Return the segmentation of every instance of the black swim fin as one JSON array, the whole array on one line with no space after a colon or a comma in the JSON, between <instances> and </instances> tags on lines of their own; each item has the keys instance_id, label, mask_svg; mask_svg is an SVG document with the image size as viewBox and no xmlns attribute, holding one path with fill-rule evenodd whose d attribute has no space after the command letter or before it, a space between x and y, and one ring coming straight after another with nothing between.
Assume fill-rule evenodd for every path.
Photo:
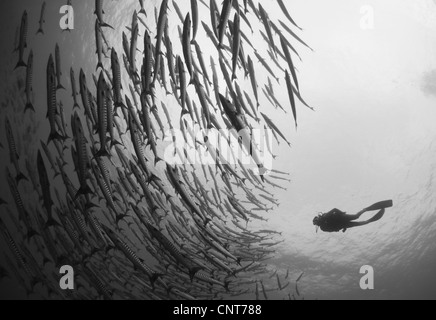
<instances>
[{"instance_id":1,"label":"black swim fin","mask_svg":"<svg viewBox=\"0 0 436 320\"><path fill-rule=\"evenodd\" d=\"M385 213L385 209L381 209L374 217L369 220L368 219L368 223L372 223L378 221L383 217Z\"/></svg>"},{"instance_id":2,"label":"black swim fin","mask_svg":"<svg viewBox=\"0 0 436 320\"><path fill-rule=\"evenodd\" d=\"M391 200L385 200L387 201L383 201L376 203L369 207L364 210L368 211L374 211L388 208L393 207L393 201Z\"/></svg>"}]
</instances>

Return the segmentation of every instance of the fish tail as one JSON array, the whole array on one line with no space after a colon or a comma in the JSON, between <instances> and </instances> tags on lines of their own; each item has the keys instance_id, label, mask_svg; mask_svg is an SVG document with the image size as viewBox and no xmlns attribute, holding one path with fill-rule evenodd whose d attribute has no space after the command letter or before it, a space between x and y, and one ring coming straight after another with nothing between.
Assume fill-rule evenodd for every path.
<instances>
[{"instance_id":1,"label":"fish tail","mask_svg":"<svg viewBox=\"0 0 436 320\"><path fill-rule=\"evenodd\" d=\"M153 290L155 287L155 283L162 275L158 273L154 273L150 278L150 280Z\"/></svg>"},{"instance_id":2,"label":"fish tail","mask_svg":"<svg viewBox=\"0 0 436 320\"><path fill-rule=\"evenodd\" d=\"M229 286L231 282L232 281L226 280L224 283L224 287L227 293L230 292L229 287Z\"/></svg>"},{"instance_id":3,"label":"fish tail","mask_svg":"<svg viewBox=\"0 0 436 320\"><path fill-rule=\"evenodd\" d=\"M51 263L53 261L48 258L44 256L43 261L43 265L44 267L47 263Z\"/></svg>"},{"instance_id":4,"label":"fish tail","mask_svg":"<svg viewBox=\"0 0 436 320\"><path fill-rule=\"evenodd\" d=\"M111 156L109 152L107 150L106 146L104 146L95 154L95 158L107 157L109 158Z\"/></svg>"},{"instance_id":5,"label":"fish tail","mask_svg":"<svg viewBox=\"0 0 436 320\"><path fill-rule=\"evenodd\" d=\"M116 104L115 102L115 106L116 108L120 107L124 109L128 109L126 105L122 102L117 102Z\"/></svg>"},{"instance_id":6,"label":"fish tail","mask_svg":"<svg viewBox=\"0 0 436 320\"><path fill-rule=\"evenodd\" d=\"M31 111L35 112L35 110L32 103L30 103L30 102L26 104L24 111L25 114L27 110L31 110Z\"/></svg>"},{"instance_id":7,"label":"fish tail","mask_svg":"<svg viewBox=\"0 0 436 320\"><path fill-rule=\"evenodd\" d=\"M98 62L97 66L96 67L96 72L99 68L104 69L102 62Z\"/></svg>"},{"instance_id":8,"label":"fish tail","mask_svg":"<svg viewBox=\"0 0 436 320\"><path fill-rule=\"evenodd\" d=\"M237 77L235 73L233 73L232 76L232 81L237 80Z\"/></svg>"},{"instance_id":9,"label":"fish tail","mask_svg":"<svg viewBox=\"0 0 436 320\"><path fill-rule=\"evenodd\" d=\"M193 76L192 76L190 81L189 84L189 85L193 85L197 84L197 79Z\"/></svg>"},{"instance_id":10,"label":"fish tail","mask_svg":"<svg viewBox=\"0 0 436 320\"><path fill-rule=\"evenodd\" d=\"M128 218L128 215L124 214L120 215L117 215L115 221L116 219L116 224L118 225L120 221L124 220L127 216Z\"/></svg>"},{"instance_id":11,"label":"fish tail","mask_svg":"<svg viewBox=\"0 0 436 320\"><path fill-rule=\"evenodd\" d=\"M93 192L90 187L86 184L85 186L81 186L76 195L74 200L76 200L78 199L80 195L84 195L93 194Z\"/></svg>"},{"instance_id":12,"label":"fish tail","mask_svg":"<svg viewBox=\"0 0 436 320\"><path fill-rule=\"evenodd\" d=\"M60 83L58 83L57 88L57 90L62 90L60 89L65 90L65 87Z\"/></svg>"},{"instance_id":13,"label":"fish tail","mask_svg":"<svg viewBox=\"0 0 436 320\"><path fill-rule=\"evenodd\" d=\"M152 181L159 182L161 181L161 179L155 175L153 173L148 180L148 183L151 183Z\"/></svg>"},{"instance_id":14,"label":"fish tail","mask_svg":"<svg viewBox=\"0 0 436 320\"><path fill-rule=\"evenodd\" d=\"M52 218L50 218L46 221L44 229L48 229L50 227L60 226L60 224L55 220L51 217Z\"/></svg>"},{"instance_id":15,"label":"fish tail","mask_svg":"<svg viewBox=\"0 0 436 320\"><path fill-rule=\"evenodd\" d=\"M27 67L27 65L22 59L20 60L19 60L15 68L13 69L15 70L19 68L20 67Z\"/></svg>"},{"instance_id":16,"label":"fish tail","mask_svg":"<svg viewBox=\"0 0 436 320\"><path fill-rule=\"evenodd\" d=\"M237 261L236 261L239 266L243 266L241 264L242 258L237 258Z\"/></svg>"},{"instance_id":17,"label":"fish tail","mask_svg":"<svg viewBox=\"0 0 436 320\"><path fill-rule=\"evenodd\" d=\"M36 33L36 35L40 34L40 33L44 35L44 32L42 28L39 28Z\"/></svg>"},{"instance_id":18,"label":"fish tail","mask_svg":"<svg viewBox=\"0 0 436 320\"><path fill-rule=\"evenodd\" d=\"M110 28L114 30L114 28L110 25L106 23L100 23L100 27L106 27Z\"/></svg>"},{"instance_id":19,"label":"fish tail","mask_svg":"<svg viewBox=\"0 0 436 320\"><path fill-rule=\"evenodd\" d=\"M204 223L204 227L208 227L207 226L212 220L210 218L206 218Z\"/></svg>"},{"instance_id":20,"label":"fish tail","mask_svg":"<svg viewBox=\"0 0 436 320\"><path fill-rule=\"evenodd\" d=\"M79 108L80 110L80 105L76 102L75 104L74 102L73 109L74 110L75 108Z\"/></svg>"},{"instance_id":21,"label":"fish tail","mask_svg":"<svg viewBox=\"0 0 436 320\"><path fill-rule=\"evenodd\" d=\"M266 182L264 176L265 175L260 175L262 182L265 183Z\"/></svg>"},{"instance_id":22,"label":"fish tail","mask_svg":"<svg viewBox=\"0 0 436 320\"><path fill-rule=\"evenodd\" d=\"M16 181L18 185L21 180L29 181L28 179L23 173L19 172L16 177Z\"/></svg>"},{"instance_id":23,"label":"fish tail","mask_svg":"<svg viewBox=\"0 0 436 320\"><path fill-rule=\"evenodd\" d=\"M31 227L29 227L28 229L27 236L26 234L27 241L30 241L32 237L33 238L35 236L39 235L39 233Z\"/></svg>"},{"instance_id":24,"label":"fish tail","mask_svg":"<svg viewBox=\"0 0 436 320\"><path fill-rule=\"evenodd\" d=\"M164 160L158 157L155 157L155 167L160 161L164 161Z\"/></svg>"},{"instance_id":25,"label":"fish tail","mask_svg":"<svg viewBox=\"0 0 436 320\"><path fill-rule=\"evenodd\" d=\"M66 138L57 132L54 132L50 134L48 139L47 142L47 146L54 140L58 140L65 141L66 139Z\"/></svg>"},{"instance_id":26,"label":"fish tail","mask_svg":"<svg viewBox=\"0 0 436 320\"><path fill-rule=\"evenodd\" d=\"M31 280L30 285L32 289L33 292L34 290L34 288L38 283L42 283L40 284L44 283L42 279L39 277L35 277Z\"/></svg>"},{"instance_id":27,"label":"fish tail","mask_svg":"<svg viewBox=\"0 0 436 320\"><path fill-rule=\"evenodd\" d=\"M122 146L122 142L121 144L118 140L115 139L113 139L112 138L110 147L111 149L118 145Z\"/></svg>"},{"instance_id":28,"label":"fish tail","mask_svg":"<svg viewBox=\"0 0 436 320\"><path fill-rule=\"evenodd\" d=\"M197 272L201 271L204 268L200 267L194 267L189 269L189 274L191 282L193 282L193 280Z\"/></svg>"},{"instance_id":29,"label":"fish tail","mask_svg":"<svg viewBox=\"0 0 436 320\"><path fill-rule=\"evenodd\" d=\"M85 206L86 211L87 210L98 207L98 206L93 203L89 201L88 201Z\"/></svg>"},{"instance_id":30,"label":"fish tail","mask_svg":"<svg viewBox=\"0 0 436 320\"><path fill-rule=\"evenodd\" d=\"M147 15L145 9L142 9L138 12L144 14L147 18Z\"/></svg>"}]
</instances>

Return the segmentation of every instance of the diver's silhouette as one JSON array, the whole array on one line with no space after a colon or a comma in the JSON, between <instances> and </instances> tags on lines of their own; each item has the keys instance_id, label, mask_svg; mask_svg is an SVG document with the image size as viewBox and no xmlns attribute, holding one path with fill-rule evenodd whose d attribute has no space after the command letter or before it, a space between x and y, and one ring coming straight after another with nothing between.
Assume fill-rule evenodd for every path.
<instances>
[{"instance_id":1,"label":"diver's silhouette","mask_svg":"<svg viewBox=\"0 0 436 320\"><path fill-rule=\"evenodd\" d=\"M379 202L369 207L362 210L354 215L348 215L344 212L338 209L334 209L328 212L321 215L321 214L314 218L313 223L318 228L325 232L338 232L342 230L344 232L348 229L355 227L363 226L379 220L382 218L385 212L385 209L393 206L392 200L385 201ZM378 210L380 211L372 218L366 221L354 221L360 218L363 213L370 211L375 211Z\"/></svg>"}]
</instances>

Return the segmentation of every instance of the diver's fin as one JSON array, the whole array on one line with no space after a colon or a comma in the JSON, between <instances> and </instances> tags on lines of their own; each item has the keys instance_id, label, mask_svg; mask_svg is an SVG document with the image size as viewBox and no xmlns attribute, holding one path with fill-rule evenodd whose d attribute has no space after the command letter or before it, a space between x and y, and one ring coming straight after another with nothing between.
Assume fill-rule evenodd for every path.
<instances>
[{"instance_id":1,"label":"diver's fin","mask_svg":"<svg viewBox=\"0 0 436 320\"><path fill-rule=\"evenodd\" d=\"M385 200L387 201L383 201L376 203L369 207L364 210L368 211L374 211L388 208L393 207L393 201L391 200Z\"/></svg>"},{"instance_id":2,"label":"diver's fin","mask_svg":"<svg viewBox=\"0 0 436 320\"><path fill-rule=\"evenodd\" d=\"M377 221L381 219L384 215L385 213L385 209L381 209L374 217L369 220L368 219L368 223L372 223Z\"/></svg>"}]
</instances>

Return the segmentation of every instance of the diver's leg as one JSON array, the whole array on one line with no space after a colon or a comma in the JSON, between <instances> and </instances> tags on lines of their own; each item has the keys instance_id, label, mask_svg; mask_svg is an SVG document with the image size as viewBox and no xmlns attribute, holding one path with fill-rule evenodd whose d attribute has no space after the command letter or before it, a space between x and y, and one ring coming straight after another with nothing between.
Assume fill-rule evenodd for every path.
<instances>
[{"instance_id":1,"label":"diver's leg","mask_svg":"<svg viewBox=\"0 0 436 320\"><path fill-rule=\"evenodd\" d=\"M379 220L384 216L385 210L386 209L382 209L372 218L366 221L359 222L351 221L348 223L345 229L362 226L375 222ZM359 217L361 215L360 213Z\"/></svg>"},{"instance_id":2,"label":"diver's leg","mask_svg":"<svg viewBox=\"0 0 436 320\"><path fill-rule=\"evenodd\" d=\"M362 210L357 213L353 215L347 215L347 217L348 217L350 221L359 219L365 212L368 212L366 211L368 210L364 209Z\"/></svg>"},{"instance_id":3,"label":"diver's leg","mask_svg":"<svg viewBox=\"0 0 436 320\"><path fill-rule=\"evenodd\" d=\"M348 215L348 216L351 221L359 219L362 215L368 211L369 211L368 208L366 208L353 215ZM371 219L367 221L370 223L375 221L371 221ZM383 213L384 215L384 212Z\"/></svg>"}]
</instances>

